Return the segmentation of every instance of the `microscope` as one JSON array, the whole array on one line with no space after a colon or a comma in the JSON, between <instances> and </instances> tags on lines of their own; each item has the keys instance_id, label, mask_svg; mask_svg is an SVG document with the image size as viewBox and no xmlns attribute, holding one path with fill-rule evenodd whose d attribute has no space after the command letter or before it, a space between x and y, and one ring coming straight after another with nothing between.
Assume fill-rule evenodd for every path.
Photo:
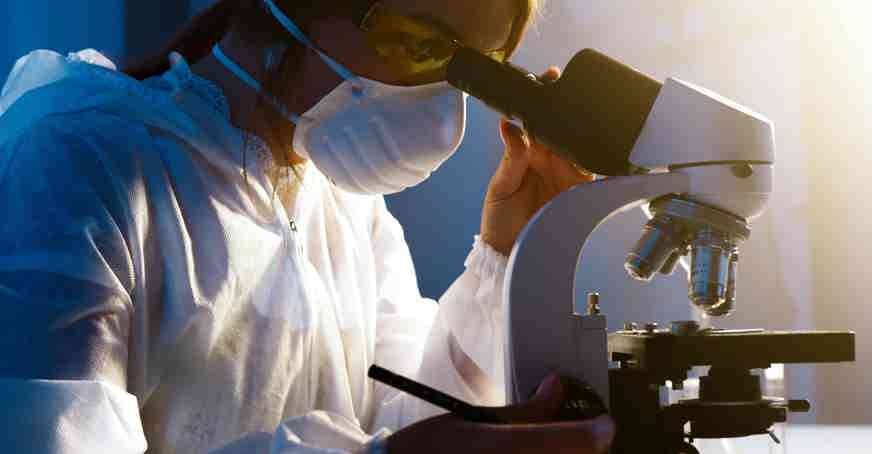
<instances>
[{"instance_id":1,"label":"microscope","mask_svg":"<svg viewBox=\"0 0 872 454\"><path fill-rule=\"evenodd\" d=\"M521 233L510 256L504 290L507 307L506 390L510 404L527 401L543 378L555 370L602 397L619 430L611 453L691 454L698 452L692 443L697 438L731 438L770 433L774 424L786 421L788 412L809 411L809 402L764 397L760 379L753 371L780 364L854 361L854 334L849 332L780 332L703 328L697 320L675 321L667 328L626 324L623 329L608 334L597 294L589 295L586 310L575 311L575 267L590 235L615 214L642 207L650 218L624 266L633 278L648 282L659 274L671 274L681 261L688 260L688 301L707 321L726 316L736 309L737 272L741 245L751 234L751 223L764 212L771 191L775 158L773 126L766 118L712 92L674 78L661 82L589 48L575 55L558 81L541 81L524 69L492 60L472 50L461 48L448 67L448 82L509 117L522 122L529 135L578 166L607 178L572 188L542 208ZM679 390L693 367L708 366L708 374L699 378L699 397L664 403L661 392L667 384ZM590 405L582 400L572 405L582 408Z\"/></svg>"}]
</instances>

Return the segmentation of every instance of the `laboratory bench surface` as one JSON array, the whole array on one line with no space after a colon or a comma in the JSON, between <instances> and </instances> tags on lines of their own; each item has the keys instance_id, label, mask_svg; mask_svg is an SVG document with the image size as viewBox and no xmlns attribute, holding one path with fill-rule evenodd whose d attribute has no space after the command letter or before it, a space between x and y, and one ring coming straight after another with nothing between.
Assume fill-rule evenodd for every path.
<instances>
[{"instance_id":1,"label":"laboratory bench surface","mask_svg":"<svg viewBox=\"0 0 872 454\"><path fill-rule=\"evenodd\" d=\"M702 454L845 454L867 454L872 453L872 426L824 425L808 425L788 424L782 446L772 449L773 444L768 436L758 436L732 440L725 442L718 440L698 440L695 444Z\"/></svg>"}]
</instances>

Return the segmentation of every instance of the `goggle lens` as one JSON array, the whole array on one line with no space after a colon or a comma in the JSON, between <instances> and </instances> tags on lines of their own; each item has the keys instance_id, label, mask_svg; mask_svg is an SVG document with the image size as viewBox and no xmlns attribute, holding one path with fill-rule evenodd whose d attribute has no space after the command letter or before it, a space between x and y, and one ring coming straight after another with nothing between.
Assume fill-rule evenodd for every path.
<instances>
[{"instance_id":1,"label":"goggle lens","mask_svg":"<svg viewBox=\"0 0 872 454\"><path fill-rule=\"evenodd\" d=\"M461 44L449 34L430 24L404 15L394 13L376 3L363 19L360 28L366 32L369 44L375 51L399 77L426 78L438 79L444 77L445 69ZM483 52L489 57L501 62L505 60L506 54L505 50Z\"/></svg>"}]
</instances>

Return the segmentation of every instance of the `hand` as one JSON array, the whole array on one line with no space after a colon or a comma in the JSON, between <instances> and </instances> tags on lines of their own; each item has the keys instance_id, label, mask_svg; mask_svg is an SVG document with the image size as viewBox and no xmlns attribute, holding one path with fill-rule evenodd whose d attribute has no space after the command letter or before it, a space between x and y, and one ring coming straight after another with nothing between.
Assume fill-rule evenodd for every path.
<instances>
[{"instance_id":1,"label":"hand","mask_svg":"<svg viewBox=\"0 0 872 454\"><path fill-rule=\"evenodd\" d=\"M594 176L579 169L541 144L530 141L525 131L504 119L501 121L500 130L505 147L504 157L490 183L484 205L481 226L481 239L503 255L509 255L517 237L534 214L557 195L576 185L593 181ZM552 67L542 75L542 79L557 80L561 74L558 68Z\"/></svg>"},{"instance_id":2,"label":"hand","mask_svg":"<svg viewBox=\"0 0 872 454\"><path fill-rule=\"evenodd\" d=\"M419 453L423 454L438 453L515 454L540 453L607 454L615 433L614 423L607 415L588 420L551 422L563 401L563 389L558 375L554 374L542 382L535 396L523 405L501 408L500 412L509 420L522 422L507 424L490 424L465 421L449 414L428 419L408 427L389 437L387 441L387 453L392 454Z\"/></svg>"}]
</instances>

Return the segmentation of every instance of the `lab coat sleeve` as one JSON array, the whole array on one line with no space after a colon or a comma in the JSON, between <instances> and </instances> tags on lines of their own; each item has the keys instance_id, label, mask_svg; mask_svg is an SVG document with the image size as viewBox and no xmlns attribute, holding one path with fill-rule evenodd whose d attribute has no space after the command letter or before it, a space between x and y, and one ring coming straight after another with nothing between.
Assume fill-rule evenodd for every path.
<instances>
[{"instance_id":1,"label":"lab coat sleeve","mask_svg":"<svg viewBox=\"0 0 872 454\"><path fill-rule=\"evenodd\" d=\"M314 411L283 422L273 434L259 432L247 434L233 442L208 454L365 454L383 454L389 431L382 430L373 435L365 434L358 424L337 414L321 411Z\"/></svg>"},{"instance_id":2,"label":"lab coat sleeve","mask_svg":"<svg viewBox=\"0 0 872 454\"><path fill-rule=\"evenodd\" d=\"M105 382L81 380L70 381L54 380L20 380L1 379L0 384L0 398L3 402L4 409L0 414L0 442L3 452L26 453L66 453L70 454L108 452L123 454L140 454L145 452L147 445L139 417L137 399L114 385Z\"/></svg>"},{"instance_id":3,"label":"lab coat sleeve","mask_svg":"<svg viewBox=\"0 0 872 454\"><path fill-rule=\"evenodd\" d=\"M413 377L426 384L475 405L499 406L505 403L503 368L503 314L502 289L507 259L477 238L465 263L465 270L441 298L438 304L420 296L410 253L400 224L388 211L383 200L379 199L373 234L378 265L380 299L377 325L375 357L376 363L398 373ZM444 412L430 404L377 383L374 391L379 403L372 427L396 430L419 420Z\"/></svg>"},{"instance_id":4,"label":"lab coat sleeve","mask_svg":"<svg viewBox=\"0 0 872 454\"><path fill-rule=\"evenodd\" d=\"M0 379L0 402L4 402L0 417L0 445L3 452L78 453L109 452L132 454L145 452L146 445L135 396L125 392L128 330L132 304L130 293L133 283L131 259L117 215L122 202L104 189L110 180L86 139L53 126L61 122L43 121L0 146Z\"/></svg>"}]
</instances>

